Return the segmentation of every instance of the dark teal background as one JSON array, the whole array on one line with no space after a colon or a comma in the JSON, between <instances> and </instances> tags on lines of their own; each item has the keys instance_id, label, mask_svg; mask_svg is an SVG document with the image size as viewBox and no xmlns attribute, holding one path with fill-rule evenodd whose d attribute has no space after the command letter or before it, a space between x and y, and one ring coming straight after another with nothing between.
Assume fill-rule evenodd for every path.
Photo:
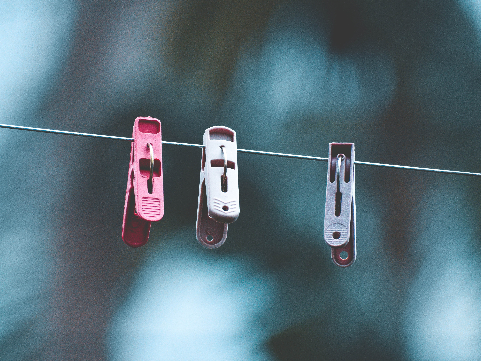
<instances>
[{"instance_id":1,"label":"dark teal background","mask_svg":"<svg viewBox=\"0 0 481 361\"><path fill-rule=\"evenodd\" d=\"M322 240L327 163L238 153L241 216L230 226L227 241L219 250L206 250L194 239L201 152L198 148L163 145L165 217L153 225L148 245L134 250L122 243L121 228L130 149L130 142L0 129L0 360L481 360L480 178L358 165L356 169L357 261L347 269L338 268L330 259L330 247ZM233 1L19 1L0 4L0 107L1 123L130 137L136 116L153 116L162 121L163 140L201 144L204 129L220 124L236 130L239 148L327 157L329 142L354 142L358 161L481 172L481 7L471 0L367 1L346 0L300 1L251 0Z\"/></svg>"}]
</instances>

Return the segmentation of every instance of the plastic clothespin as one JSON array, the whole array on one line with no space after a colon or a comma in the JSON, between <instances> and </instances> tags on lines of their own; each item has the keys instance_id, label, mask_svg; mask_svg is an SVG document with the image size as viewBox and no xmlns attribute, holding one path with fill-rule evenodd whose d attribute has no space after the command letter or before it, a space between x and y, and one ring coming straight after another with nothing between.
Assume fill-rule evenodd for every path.
<instances>
[{"instance_id":1,"label":"plastic clothespin","mask_svg":"<svg viewBox=\"0 0 481 361\"><path fill-rule=\"evenodd\" d=\"M125 201L122 231L122 240L131 247L139 247L147 243L151 226L151 222L160 220L164 214L163 176L162 171L162 149L161 124L159 120L149 117L137 117L133 127L133 141L131 145L131 149L129 170Z\"/></svg>"},{"instance_id":2,"label":"plastic clothespin","mask_svg":"<svg viewBox=\"0 0 481 361\"><path fill-rule=\"evenodd\" d=\"M228 223L234 222L239 217L239 200L237 154L236 132L231 129L220 125L206 129L203 138L203 149L200 176L196 231L196 235L199 242L208 248L216 248L221 246L227 238Z\"/></svg>"},{"instance_id":3,"label":"plastic clothespin","mask_svg":"<svg viewBox=\"0 0 481 361\"><path fill-rule=\"evenodd\" d=\"M350 266L356 260L356 217L355 194L355 151L353 143L330 143L327 180L325 212L324 225L324 237L326 242L331 248L331 257L335 264L342 267Z\"/></svg>"}]
</instances>

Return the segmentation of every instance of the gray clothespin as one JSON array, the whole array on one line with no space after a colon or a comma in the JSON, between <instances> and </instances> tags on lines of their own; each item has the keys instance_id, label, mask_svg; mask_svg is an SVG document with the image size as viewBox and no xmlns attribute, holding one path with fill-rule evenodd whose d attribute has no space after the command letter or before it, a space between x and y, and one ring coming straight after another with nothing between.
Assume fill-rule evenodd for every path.
<instances>
[{"instance_id":1,"label":"gray clothespin","mask_svg":"<svg viewBox=\"0 0 481 361\"><path fill-rule=\"evenodd\" d=\"M355 156L354 143L330 143L327 180L325 212L324 225L324 237L326 242L331 248L331 257L335 264L342 267L350 266L356 260L356 245L355 241L356 225L355 192L355 174L354 170Z\"/></svg>"}]
</instances>

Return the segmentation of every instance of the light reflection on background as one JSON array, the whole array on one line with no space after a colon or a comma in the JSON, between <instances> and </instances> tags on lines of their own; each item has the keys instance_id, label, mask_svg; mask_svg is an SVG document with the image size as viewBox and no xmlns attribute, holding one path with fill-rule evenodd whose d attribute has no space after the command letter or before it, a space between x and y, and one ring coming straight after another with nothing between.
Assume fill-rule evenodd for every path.
<instances>
[{"instance_id":1,"label":"light reflection on background","mask_svg":"<svg viewBox=\"0 0 481 361\"><path fill-rule=\"evenodd\" d=\"M262 344L268 337L259 320L259 315L266 313L272 306L271 296L273 285L268 278L258 278L247 262L229 257L222 259L216 259L205 253L201 255L193 249L188 252L178 251L178 239L191 238L190 229L176 234L171 240L163 240L167 245L160 248L157 254L150 256L142 270L137 276L137 281L128 300L118 314L112 327L112 359L132 359L157 360L160 355L163 360L193 359L202 360L222 359L235 360L239 359L260 360L269 359Z\"/></svg>"},{"instance_id":2,"label":"light reflection on background","mask_svg":"<svg viewBox=\"0 0 481 361\"><path fill-rule=\"evenodd\" d=\"M421 220L424 230L417 249L425 259L411 290L406 311L405 326L409 347L415 359L475 360L481 356L480 299L481 286L480 281L480 262L474 251L476 245L472 222L477 222L470 214L462 187L437 183L435 193L426 197L425 212L426 216Z\"/></svg>"}]
</instances>

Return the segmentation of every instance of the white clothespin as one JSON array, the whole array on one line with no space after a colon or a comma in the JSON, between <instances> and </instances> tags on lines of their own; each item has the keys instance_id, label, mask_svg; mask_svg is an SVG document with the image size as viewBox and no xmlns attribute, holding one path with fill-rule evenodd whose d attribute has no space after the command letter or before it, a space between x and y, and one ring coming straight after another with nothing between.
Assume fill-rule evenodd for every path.
<instances>
[{"instance_id":1,"label":"white clothespin","mask_svg":"<svg viewBox=\"0 0 481 361\"><path fill-rule=\"evenodd\" d=\"M354 143L330 143L327 180L326 195L324 226L324 237L326 242L331 248L331 257L335 264L342 267L350 266L355 260L356 256L356 244L355 240L356 226L355 191L355 174L354 170L355 158Z\"/></svg>"},{"instance_id":2,"label":"white clothespin","mask_svg":"<svg viewBox=\"0 0 481 361\"><path fill-rule=\"evenodd\" d=\"M196 232L198 241L208 248L218 248L224 243L227 236L228 223L234 222L239 217L239 200L237 154L236 134L232 129L221 126L207 128L204 134L203 141L204 145L202 159L200 177Z\"/></svg>"}]
</instances>

